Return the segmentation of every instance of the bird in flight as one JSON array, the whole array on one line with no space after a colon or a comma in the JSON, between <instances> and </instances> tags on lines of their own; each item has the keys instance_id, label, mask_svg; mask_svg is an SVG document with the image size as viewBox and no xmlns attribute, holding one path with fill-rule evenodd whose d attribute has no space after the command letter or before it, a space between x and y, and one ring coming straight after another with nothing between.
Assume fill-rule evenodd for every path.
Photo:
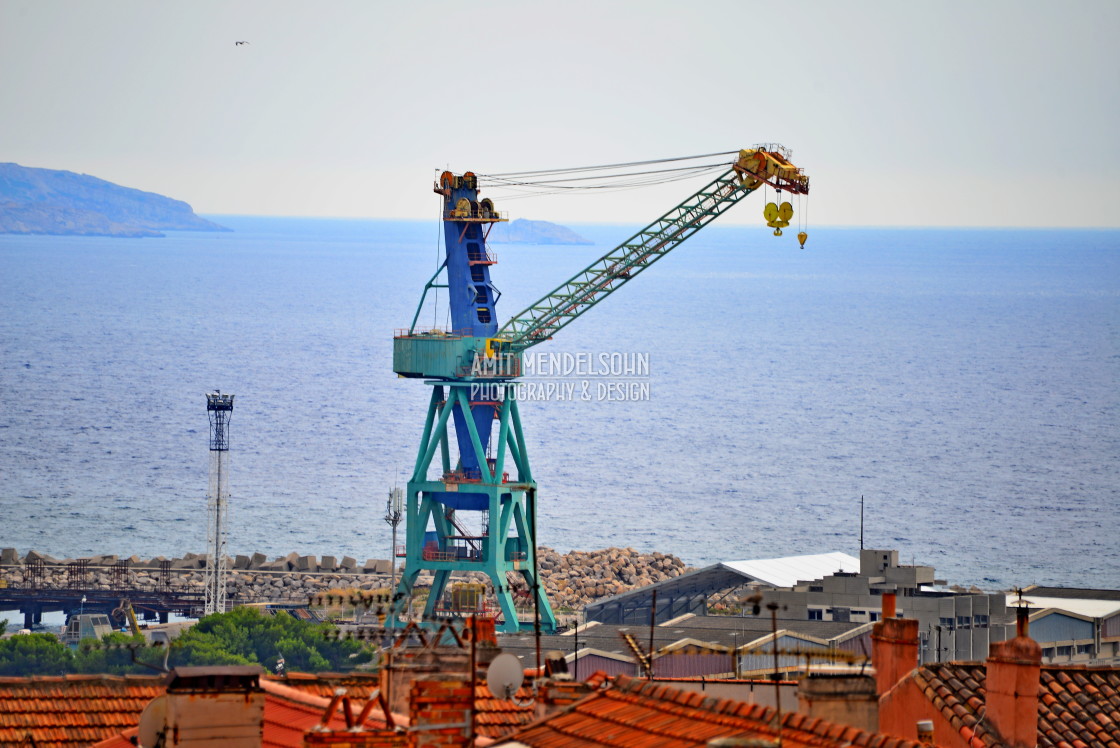
<instances>
[{"instance_id":1,"label":"bird in flight","mask_svg":"<svg viewBox=\"0 0 1120 748\"><path fill-rule=\"evenodd\" d=\"M246 45L250 44L249 43L248 41L235 41L235 46Z\"/></svg>"}]
</instances>

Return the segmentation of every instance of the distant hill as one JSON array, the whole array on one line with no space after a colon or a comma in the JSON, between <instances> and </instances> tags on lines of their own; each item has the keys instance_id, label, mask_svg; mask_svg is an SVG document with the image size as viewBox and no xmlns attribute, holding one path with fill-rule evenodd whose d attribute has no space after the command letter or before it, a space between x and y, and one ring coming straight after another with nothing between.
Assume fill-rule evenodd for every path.
<instances>
[{"instance_id":1,"label":"distant hill","mask_svg":"<svg viewBox=\"0 0 1120 748\"><path fill-rule=\"evenodd\" d=\"M142 237L163 237L162 230L227 231L224 227L198 217L187 203L152 193L121 186L92 176L65 171L26 167L13 163L0 163L0 233Z\"/></svg>"},{"instance_id":2,"label":"distant hill","mask_svg":"<svg viewBox=\"0 0 1120 748\"><path fill-rule=\"evenodd\" d=\"M500 243L551 244L584 245L593 243L566 227L546 221L538 221L523 219L516 219L512 222L495 224L488 238L489 242Z\"/></svg>"}]
</instances>

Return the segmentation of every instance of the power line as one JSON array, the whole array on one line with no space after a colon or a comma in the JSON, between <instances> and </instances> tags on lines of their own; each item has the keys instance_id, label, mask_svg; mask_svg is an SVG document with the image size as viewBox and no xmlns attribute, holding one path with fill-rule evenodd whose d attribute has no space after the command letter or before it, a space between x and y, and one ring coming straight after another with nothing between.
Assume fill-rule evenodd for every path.
<instances>
[{"instance_id":1,"label":"power line","mask_svg":"<svg viewBox=\"0 0 1120 748\"><path fill-rule=\"evenodd\" d=\"M520 177L541 176L553 174L625 168L633 166L641 166L678 161L685 161L720 156L733 155L738 151L730 151L682 157L678 157L593 166L571 167L531 171L498 173L485 175L480 173L479 177Z\"/></svg>"}]
</instances>

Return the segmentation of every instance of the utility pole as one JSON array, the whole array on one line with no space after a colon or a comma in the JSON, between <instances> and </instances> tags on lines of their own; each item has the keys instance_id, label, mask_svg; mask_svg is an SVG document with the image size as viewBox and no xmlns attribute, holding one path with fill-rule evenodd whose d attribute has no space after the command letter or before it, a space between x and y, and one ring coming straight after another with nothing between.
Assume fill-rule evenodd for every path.
<instances>
[{"instance_id":1,"label":"utility pole","mask_svg":"<svg viewBox=\"0 0 1120 748\"><path fill-rule=\"evenodd\" d=\"M390 556L391 570L391 595L396 589L396 561L397 529L403 518L403 504L404 494L402 489L395 487L390 491L386 506L386 513L383 519L392 527L392 543Z\"/></svg>"}]
</instances>

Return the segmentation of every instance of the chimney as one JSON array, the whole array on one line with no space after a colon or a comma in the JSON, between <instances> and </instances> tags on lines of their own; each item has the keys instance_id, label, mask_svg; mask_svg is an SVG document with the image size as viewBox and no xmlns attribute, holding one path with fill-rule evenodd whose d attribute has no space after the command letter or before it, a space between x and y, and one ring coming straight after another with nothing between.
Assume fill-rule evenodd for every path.
<instances>
[{"instance_id":1,"label":"chimney","mask_svg":"<svg viewBox=\"0 0 1120 748\"><path fill-rule=\"evenodd\" d=\"M870 732L878 732L879 726L877 689L875 680L868 675L812 673L800 680L798 687L799 713L838 724L846 724Z\"/></svg>"},{"instance_id":2,"label":"chimney","mask_svg":"<svg viewBox=\"0 0 1120 748\"><path fill-rule=\"evenodd\" d=\"M924 745L934 745L934 724L932 720L926 719L917 721L916 726L918 742Z\"/></svg>"},{"instance_id":3,"label":"chimney","mask_svg":"<svg viewBox=\"0 0 1120 748\"><path fill-rule=\"evenodd\" d=\"M423 646L408 646L408 629L401 629L396 644L386 650L386 662L380 673L380 692L385 695L390 710L400 713L409 713L412 684L419 680L430 680L442 675L453 675L466 681L470 680L473 664L476 682L485 682L486 670L500 650L497 645L494 620L477 617L470 618L462 629L442 628L436 632L427 632ZM451 639L451 644L438 643Z\"/></svg>"},{"instance_id":4,"label":"chimney","mask_svg":"<svg viewBox=\"0 0 1120 748\"><path fill-rule=\"evenodd\" d=\"M872 635L872 662L875 669L876 692L881 696L886 693L898 683L918 665L918 620L896 618L896 594L888 592L884 593L882 602L883 620L874 624Z\"/></svg>"},{"instance_id":5,"label":"chimney","mask_svg":"<svg viewBox=\"0 0 1120 748\"><path fill-rule=\"evenodd\" d=\"M260 668L249 666L231 667L180 667L171 671L165 695L154 700L141 715L139 735L142 745L161 744L170 748L181 746L206 746L221 745L227 748L260 748L262 742L265 696L259 680Z\"/></svg>"},{"instance_id":6,"label":"chimney","mask_svg":"<svg viewBox=\"0 0 1120 748\"><path fill-rule=\"evenodd\" d=\"M452 746L465 745L473 732L473 697L470 680L462 675L434 675L426 679L414 681L411 686L410 700L411 706L410 713L415 748L433 748L437 746Z\"/></svg>"},{"instance_id":7,"label":"chimney","mask_svg":"<svg viewBox=\"0 0 1120 748\"><path fill-rule=\"evenodd\" d=\"M1011 640L992 644L987 662L986 683L986 717L1009 748L1036 748L1038 736L1038 712L1041 665L1041 648L1029 635L1029 609L1021 606L1017 612L1017 636Z\"/></svg>"}]
</instances>

